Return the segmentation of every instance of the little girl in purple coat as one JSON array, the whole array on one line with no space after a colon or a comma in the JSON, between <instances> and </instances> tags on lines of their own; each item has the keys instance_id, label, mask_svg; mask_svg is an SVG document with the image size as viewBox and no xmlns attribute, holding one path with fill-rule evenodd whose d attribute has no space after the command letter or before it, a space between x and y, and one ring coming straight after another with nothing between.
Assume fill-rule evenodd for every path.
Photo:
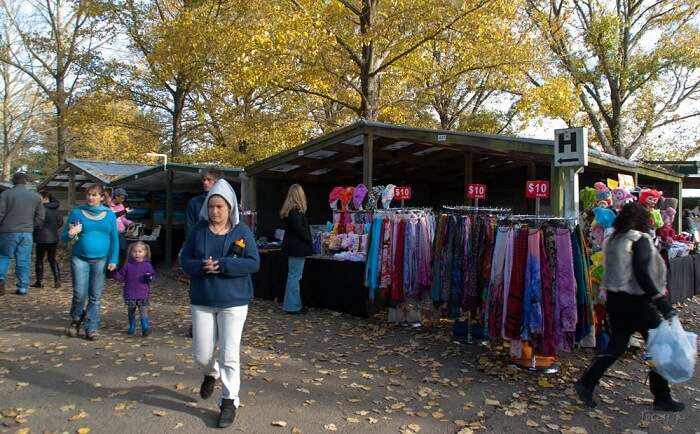
<instances>
[{"instance_id":1,"label":"little girl in purple coat","mask_svg":"<svg viewBox=\"0 0 700 434\"><path fill-rule=\"evenodd\" d=\"M150 284L155 277L155 272L150 261L150 249L148 245L140 241L129 245L127 253L128 262L122 266L120 270L114 273L112 277L116 280L124 283L123 294L125 302L128 308L128 316L129 322L128 335L134 335L136 331L136 309L138 308L141 319L141 324L142 336L146 337L150 334L151 330L148 314L148 309L150 294Z\"/></svg>"}]
</instances>

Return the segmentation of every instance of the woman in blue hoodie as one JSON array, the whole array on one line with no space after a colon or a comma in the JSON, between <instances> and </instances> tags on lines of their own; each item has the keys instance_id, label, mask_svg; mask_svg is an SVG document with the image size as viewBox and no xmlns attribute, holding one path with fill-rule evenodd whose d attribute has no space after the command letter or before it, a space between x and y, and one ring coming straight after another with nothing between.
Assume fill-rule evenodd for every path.
<instances>
[{"instance_id":1,"label":"woman in blue hoodie","mask_svg":"<svg viewBox=\"0 0 700 434\"><path fill-rule=\"evenodd\" d=\"M101 185L95 184L86 189L86 204L73 209L68 217L68 224L64 226L62 239L72 245L71 254L71 269L73 281L73 295L70 313L71 323L65 332L70 336L78 336L84 321L85 323L85 338L92 341L97 340L97 331L99 327L101 295L105 279L105 267L110 271L115 271L118 261L119 243L116 218L111 209L101 204L103 189ZM87 297L87 310L84 309Z\"/></svg>"},{"instance_id":2,"label":"woman in blue hoodie","mask_svg":"<svg viewBox=\"0 0 700 434\"><path fill-rule=\"evenodd\" d=\"M201 221L195 225L189 233L180 258L182 268L190 278L189 296L191 300L193 331L193 351L195 360L202 370L204 378L200 388L200 396L205 400L213 394L216 379L221 378L223 389L218 426L224 428L233 423L239 402L240 378L240 342L250 300L254 294L251 275L259 270L259 256L253 234L247 226L239 222L236 194L226 180L221 179L216 182L209 192L200 211ZM215 350L218 343L219 357L215 359Z\"/></svg>"}]
</instances>

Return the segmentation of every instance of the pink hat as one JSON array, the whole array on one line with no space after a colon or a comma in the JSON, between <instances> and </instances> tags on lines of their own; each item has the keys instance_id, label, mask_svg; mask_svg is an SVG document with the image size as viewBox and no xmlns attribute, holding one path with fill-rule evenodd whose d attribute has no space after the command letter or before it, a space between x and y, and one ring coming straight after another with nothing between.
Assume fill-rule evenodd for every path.
<instances>
[{"instance_id":1,"label":"pink hat","mask_svg":"<svg viewBox=\"0 0 700 434\"><path fill-rule=\"evenodd\" d=\"M362 210L363 203L368 192L367 188L363 183L356 185L353 197L353 204L356 210Z\"/></svg>"},{"instance_id":2,"label":"pink hat","mask_svg":"<svg viewBox=\"0 0 700 434\"><path fill-rule=\"evenodd\" d=\"M331 209L337 209L337 203L340 198L340 194L345 190L343 187L334 187L329 196L329 202Z\"/></svg>"}]
</instances>

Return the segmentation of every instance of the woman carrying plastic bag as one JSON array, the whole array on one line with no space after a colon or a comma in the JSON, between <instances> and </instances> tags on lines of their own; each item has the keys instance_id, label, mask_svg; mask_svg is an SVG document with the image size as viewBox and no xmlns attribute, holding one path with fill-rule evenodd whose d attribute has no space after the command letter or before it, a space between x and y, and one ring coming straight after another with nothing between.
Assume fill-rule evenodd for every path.
<instances>
[{"instance_id":1,"label":"woman carrying plastic bag","mask_svg":"<svg viewBox=\"0 0 700 434\"><path fill-rule=\"evenodd\" d=\"M607 293L607 309L610 322L611 339L604 353L598 356L584 374L575 384L575 389L580 400L592 408L597 405L593 398L594 389L605 372L627 349L629 340L633 333L638 332L647 340L649 330L658 328L662 321L657 310L667 319L674 318L677 314L665 297L666 279L666 265L656 249L650 236L650 212L639 203L631 203L623 207L614 224L615 232L604 242L604 274L601 286ZM682 411L685 405L672 399L668 381L656 371L652 370L649 375L650 388L654 398L653 408L658 411Z\"/></svg>"}]
</instances>

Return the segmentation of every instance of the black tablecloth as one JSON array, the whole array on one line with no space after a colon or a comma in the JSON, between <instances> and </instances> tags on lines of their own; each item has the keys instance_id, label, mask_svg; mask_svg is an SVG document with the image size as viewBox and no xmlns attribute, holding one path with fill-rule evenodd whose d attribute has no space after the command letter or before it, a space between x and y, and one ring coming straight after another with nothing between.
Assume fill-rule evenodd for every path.
<instances>
[{"instance_id":1,"label":"black tablecloth","mask_svg":"<svg viewBox=\"0 0 700 434\"><path fill-rule=\"evenodd\" d=\"M364 262L338 261L319 258L306 258L301 285L301 294L303 306L325 308L358 316L367 317L375 313L381 307L381 302L372 303L368 302L368 291L364 286ZM259 272L253 275L255 298L283 301L287 274L287 258L278 251L260 252L261 263Z\"/></svg>"},{"instance_id":2,"label":"black tablecloth","mask_svg":"<svg viewBox=\"0 0 700 434\"><path fill-rule=\"evenodd\" d=\"M695 264L700 264L698 261L699 255L690 256L675 258L669 260L668 286L669 296L671 303L677 303L693 297L696 292L696 286L700 284L697 277L698 269Z\"/></svg>"}]
</instances>

